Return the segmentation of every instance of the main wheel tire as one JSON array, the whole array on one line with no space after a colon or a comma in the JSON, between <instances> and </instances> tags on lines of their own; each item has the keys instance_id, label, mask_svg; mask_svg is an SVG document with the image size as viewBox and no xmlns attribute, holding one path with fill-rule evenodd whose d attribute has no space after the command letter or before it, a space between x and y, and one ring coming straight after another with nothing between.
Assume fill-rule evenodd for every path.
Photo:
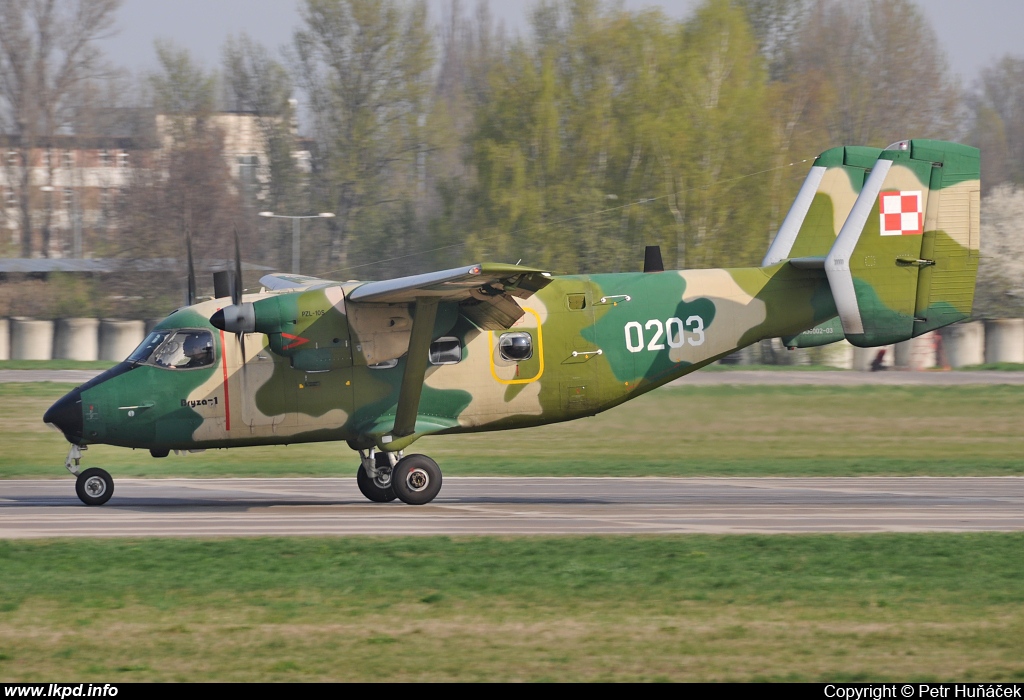
<instances>
[{"instance_id":1,"label":"main wheel tire","mask_svg":"<svg viewBox=\"0 0 1024 700\"><path fill-rule=\"evenodd\" d=\"M105 504L113 494L114 488L114 483L108 472L99 468L90 468L81 473L76 479L76 492L81 501L88 506L99 506Z\"/></svg>"},{"instance_id":2,"label":"main wheel tire","mask_svg":"<svg viewBox=\"0 0 1024 700\"><path fill-rule=\"evenodd\" d=\"M369 477L364 469L360 466L357 472L357 484L361 493L370 501L380 503L389 502L395 500L397 496L393 487L393 482L389 473L386 480L379 477L376 479Z\"/></svg>"},{"instance_id":3,"label":"main wheel tire","mask_svg":"<svg viewBox=\"0 0 1024 700\"><path fill-rule=\"evenodd\" d=\"M392 474L392 486L399 499L410 505L421 505L429 503L436 497L442 486L442 476L440 468L432 459L424 455L416 454L406 456L397 463Z\"/></svg>"}]
</instances>

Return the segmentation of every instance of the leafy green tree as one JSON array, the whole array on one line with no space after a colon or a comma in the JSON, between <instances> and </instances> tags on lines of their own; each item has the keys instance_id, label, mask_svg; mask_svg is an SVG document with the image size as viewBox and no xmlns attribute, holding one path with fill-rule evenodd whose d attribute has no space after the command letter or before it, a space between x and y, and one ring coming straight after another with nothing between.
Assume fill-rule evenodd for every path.
<instances>
[{"instance_id":1,"label":"leafy green tree","mask_svg":"<svg viewBox=\"0 0 1024 700\"><path fill-rule=\"evenodd\" d=\"M533 17L534 42L518 41L491 75L491 100L482 107L473 143L478 184L474 197L477 214L471 246L478 254L575 272L638 268L644 244L661 244L669 264L741 264L755 260L753 251L766 245L764 180L755 183L743 176L766 169L771 136L764 137L766 103L762 62L743 13L724 0L705 3L691 22L677 25L656 12L633 13L603 9L594 1L538 4Z\"/></svg>"},{"instance_id":2,"label":"leafy green tree","mask_svg":"<svg viewBox=\"0 0 1024 700\"><path fill-rule=\"evenodd\" d=\"M168 40L157 40L154 45L160 70L148 75L148 82L153 94L153 107L158 113L169 116L175 128L170 135L176 139L186 139L191 130L205 128L204 119L210 116L216 108L217 76L215 72L208 72L200 65L194 61L187 49L178 47Z\"/></svg>"},{"instance_id":3,"label":"leafy green tree","mask_svg":"<svg viewBox=\"0 0 1024 700\"><path fill-rule=\"evenodd\" d=\"M775 147L770 126L764 68L755 41L743 13L724 1L712 0L704 4L682 31L683 53L681 77L675 83L684 118L689 128L688 143L673 150L679 154L676 175L685 194L687 213L684 249L677 253L680 263L698 267L749 264L756 261L766 246L769 178L755 175L770 170Z\"/></svg>"},{"instance_id":4,"label":"leafy green tree","mask_svg":"<svg viewBox=\"0 0 1024 700\"><path fill-rule=\"evenodd\" d=\"M292 65L295 80L308 97L313 136L314 207L337 213L331 224L326 267L345 269L363 259L387 257L409 246L418 231L402 226L395 228L396 221L405 221L408 200L418 205L417 192L422 192L423 158L431 146L426 127L433 50L425 3L398 4L392 0L306 0L302 11L303 27L294 34Z\"/></svg>"}]
</instances>

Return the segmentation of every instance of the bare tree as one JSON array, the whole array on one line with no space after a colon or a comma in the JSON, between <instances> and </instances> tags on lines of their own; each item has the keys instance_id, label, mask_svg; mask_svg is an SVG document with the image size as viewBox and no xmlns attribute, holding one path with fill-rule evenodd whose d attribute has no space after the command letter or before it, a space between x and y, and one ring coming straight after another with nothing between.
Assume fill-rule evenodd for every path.
<instances>
[{"instance_id":1,"label":"bare tree","mask_svg":"<svg viewBox=\"0 0 1024 700\"><path fill-rule=\"evenodd\" d=\"M790 65L790 79L799 82L806 76L824 76L817 99L827 125L829 142L881 146L909 137L949 138L956 124L960 96L959 87L949 71L943 49L927 19L913 0L862 0L858 3L835 0L817 0L799 34Z\"/></svg>"},{"instance_id":2,"label":"bare tree","mask_svg":"<svg viewBox=\"0 0 1024 700\"><path fill-rule=\"evenodd\" d=\"M1018 185L1024 184L1024 57L1005 56L983 70L977 85L968 99L974 120L970 141L981 150L985 162L982 174L983 189L987 192L994 186L1004 182L1011 182Z\"/></svg>"},{"instance_id":3,"label":"bare tree","mask_svg":"<svg viewBox=\"0 0 1024 700\"><path fill-rule=\"evenodd\" d=\"M100 50L94 42L111 34L120 0L0 0L0 129L6 142L3 163L4 183L15 195L21 232L21 256L30 257L36 252L49 255L49 212L44 213L43 233L38 252L33 240L34 222L32 188L41 185L52 186L55 164L52 158L41 168L42 182L35 180L33 156L39 149L49 147L55 136L67 129L73 117L77 90L85 82L96 77L102 70Z\"/></svg>"}]
</instances>

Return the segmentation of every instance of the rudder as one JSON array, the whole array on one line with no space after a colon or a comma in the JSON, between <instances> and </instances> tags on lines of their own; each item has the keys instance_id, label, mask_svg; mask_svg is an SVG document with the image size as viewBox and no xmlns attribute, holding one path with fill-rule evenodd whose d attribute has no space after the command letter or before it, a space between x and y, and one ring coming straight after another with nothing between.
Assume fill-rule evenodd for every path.
<instances>
[{"instance_id":1,"label":"rudder","mask_svg":"<svg viewBox=\"0 0 1024 700\"><path fill-rule=\"evenodd\" d=\"M978 262L980 195L979 150L958 144L926 140L900 141L881 153L826 259L824 265L846 338L854 345L869 347L899 342L970 316Z\"/></svg>"}]
</instances>

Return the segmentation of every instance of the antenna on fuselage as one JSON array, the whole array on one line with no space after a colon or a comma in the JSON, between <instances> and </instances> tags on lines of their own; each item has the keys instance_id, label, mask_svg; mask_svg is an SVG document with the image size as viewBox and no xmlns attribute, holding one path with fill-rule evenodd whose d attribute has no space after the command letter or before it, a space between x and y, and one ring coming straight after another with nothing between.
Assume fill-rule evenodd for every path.
<instances>
[{"instance_id":1,"label":"antenna on fuselage","mask_svg":"<svg viewBox=\"0 0 1024 700\"><path fill-rule=\"evenodd\" d=\"M645 247L644 265L643 273L664 272L664 266L661 253L660 246L656 245L650 245Z\"/></svg>"},{"instance_id":2,"label":"antenna on fuselage","mask_svg":"<svg viewBox=\"0 0 1024 700\"><path fill-rule=\"evenodd\" d=\"M187 274L186 306L191 306L195 303L197 292L196 281L193 258L191 231L186 219L185 226L185 234L187 254L187 263L188 267Z\"/></svg>"}]
</instances>

